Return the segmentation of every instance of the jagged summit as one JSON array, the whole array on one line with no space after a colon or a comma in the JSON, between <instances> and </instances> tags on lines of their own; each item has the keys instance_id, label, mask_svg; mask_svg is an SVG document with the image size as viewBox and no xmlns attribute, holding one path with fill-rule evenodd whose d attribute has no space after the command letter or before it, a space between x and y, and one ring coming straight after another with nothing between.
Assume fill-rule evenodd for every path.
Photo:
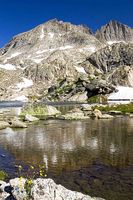
<instances>
[{"instance_id":1,"label":"jagged summit","mask_svg":"<svg viewBox=\"0 0 133 200\"><path fill-rule=\"evenodd\" d=\"M133 29L124 24L121 23L115 20L111 20L110 22L103 26L98 30L97 30L95 35L97 39L98 39L103 42L108 42L108 44L111 44L117 42L129 42L133 43Z\"/></svg>"}]
</instances>

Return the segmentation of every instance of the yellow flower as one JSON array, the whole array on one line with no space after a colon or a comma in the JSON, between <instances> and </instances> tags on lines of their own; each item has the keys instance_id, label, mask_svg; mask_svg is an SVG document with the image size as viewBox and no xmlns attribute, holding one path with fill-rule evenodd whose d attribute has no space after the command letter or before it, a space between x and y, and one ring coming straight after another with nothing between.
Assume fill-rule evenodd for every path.
<instances>
[{"instance_id":1,"label":"yellow flower","mask_svg":"<svg viewBox=\"0 0 133 200\"><path fill-rule=\"evenodd\" d=\"M34 169L34 166L30 166L31 169Z\"/></svg>"}]
</instances>

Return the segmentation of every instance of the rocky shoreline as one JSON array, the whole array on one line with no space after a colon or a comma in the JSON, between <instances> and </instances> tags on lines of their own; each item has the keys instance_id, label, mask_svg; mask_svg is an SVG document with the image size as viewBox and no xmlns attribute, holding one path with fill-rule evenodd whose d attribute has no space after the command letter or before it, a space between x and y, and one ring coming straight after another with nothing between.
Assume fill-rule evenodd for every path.
<instances>
[{"instance_id":1,"label":"rocky shoreline","mask_svg":"<svg viewBox=\"0 0 133 200\"><path fill-rule=\"evenodd\" d=\"M10 199L19 200L33 199L36 200L104 200L103 198L95 197L94 198L87 195L85 195L79 192L69 190L64 187L60 185L58 185L51 179L45 179L39 178L31 182L31 180L27 180L23 178L16 178L10 180L9 183L3 182L5 181L0 181L0 200ZM29 184L28 187L26 186L27 182Z\"/></svg>"},{"instance_id":2,"label":"rocky shoreline","mask_svg":"<svg viewBox=\"0 0 133 200\"><path fill-rule=\"evenodd\" d=\"M90 118L95 119L112 119L116 117L120 117L127 116L131 118L133 117L132 110L132 104L122 105L114 105L114 106L98 104L85 104L77 105L73 108L69 110L64 113L60 112L56 107L49 105L42 105L37 103L33 104L30 104L30 103L20 109L19 113L15 113L15 110L13 114L10 113L10 107L8 110L2 111L1 110L0 117L0 130L7 128L7 127L12 128L27 128L29 123L36 122L40 120L52 119L73 120L86 120Z\"/></svg>"}]
</instances>

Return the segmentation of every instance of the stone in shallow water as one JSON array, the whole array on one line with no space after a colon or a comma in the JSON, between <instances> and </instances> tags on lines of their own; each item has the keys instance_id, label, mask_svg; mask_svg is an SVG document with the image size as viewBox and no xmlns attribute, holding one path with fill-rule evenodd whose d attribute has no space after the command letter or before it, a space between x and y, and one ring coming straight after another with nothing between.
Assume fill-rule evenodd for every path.
<instances>
[{"instance_id":1,"label":"stone in shallow water","mask_svg":"<svg viewBox=\"0 0 133 200\"><path fill-rule=\"evenodd\" d=\"M0 130L4 129L10 126L8 122L2 121L0 121Z\"/></svg>"},{"instance_id":2,"label":"stone in shallow water","mask_svg":"<svg viewBox=\"0 0 133 200\"><path fill-rule=\"evenodd\" d=\"M10 123L10 127L15 128L27 128L27 125L23 122L18 119L19 118L15 118L11 120Z\"/></svg>"},{"instance_id":3,"label":"stone in shallow water","mask_svg":"<svg viewBox=\"0 0 133 200\"><path fill-rule=\"evenodd\" d=\"M122 115L122 112L121 111L111 110L110 109L109 114L118 115Z\"/></svg>"},{"instance_id":4,"label":"stone in shallow water","mask_svg":"<svg viewBox=\"0 0 133 200\"><path fill-rule=\"evenodd\" d=\"M115 118L111 115L107 114L103 114L103 115L98 118L101 119L110 119Z\"/></svg>"},{"instance_id":5,"label":"stone in shallow water","mask_svg":"<svg viewBox=\"0 0 133 200\"><path fill-rule=\"evenodd\" d=\"M64 115L63 115L60 117L61 119L72 120L87 119L89 118L89 116L85 116L83 111L78 108L75 108L71 110Z\"/></svg>"},{"instance_id":6,"label":"stone in shallow water","mask_svg":"<svg viewBox=\"0 0 133 200\"><path fill-rule=\"evenodd\" d=\"M31 122L38 121L39 119L38 118L33 116L29 114L26 114L25 116L25 120Z\"/></svg>"},{"instance_id":7,"label":"stone in shallow water","mask_svg":"<svg viewBox=\"0 0 133 200\"><path fill-rule=\"evenodd\" d=\"M100 118L102 117L102 114L100 110L96 109L92 112L91 116L93 117Z\"/></svg>"}]
</instances>

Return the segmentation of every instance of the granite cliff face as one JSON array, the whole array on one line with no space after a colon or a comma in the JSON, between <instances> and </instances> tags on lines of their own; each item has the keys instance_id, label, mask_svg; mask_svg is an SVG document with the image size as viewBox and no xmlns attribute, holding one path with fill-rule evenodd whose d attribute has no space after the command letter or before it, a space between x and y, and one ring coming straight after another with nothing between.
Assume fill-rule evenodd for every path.
<instances>
[{"instance_id":1,"label":"granite cliff face","mask_svg":"<svg viewBox=\"0 0 133 200\"><path fill-rule=\"evenodd\" d=\"M97 39L98 39L103 42L105 42L109 44L111 44L119 42L125 42L129 43L129 42L133 43L133 29L117 21L113 20L111 21L107 24L104 26L102 26L100 30L97 30L95 35Z\"/></svg>"},{"instance_id":2,"label":"granite cliff face","mask_svg":"<svg viewBox=\"0 0 133 200\"><path fill-rule=\"evenodd\" d=\"M126 69L125 71L125 66L132 68L133 62L133 52L132 37L133 39L132 29L117 22L111 22L102 28L94 34L92 33L90 29L82 25L78 26L63 22L55 19L40 25L29 31L16 36L4 47L0 51L0 77L1 75L0 84L1 84L0 91L0 100L25 100L29 99L52 100L74 100L76 95L83 96L87 98L96 94L105 94L110 92L114 89L111 84L120 84L121 75L123 71L126 75L123 84L132 85L132 69L129 76ZM116 70L118 77L114 75L114 70ZM107 41L113 41L112 45ZM60 87L62 87L62 92L60 88Z\"/></svg>"}]
</instances>

